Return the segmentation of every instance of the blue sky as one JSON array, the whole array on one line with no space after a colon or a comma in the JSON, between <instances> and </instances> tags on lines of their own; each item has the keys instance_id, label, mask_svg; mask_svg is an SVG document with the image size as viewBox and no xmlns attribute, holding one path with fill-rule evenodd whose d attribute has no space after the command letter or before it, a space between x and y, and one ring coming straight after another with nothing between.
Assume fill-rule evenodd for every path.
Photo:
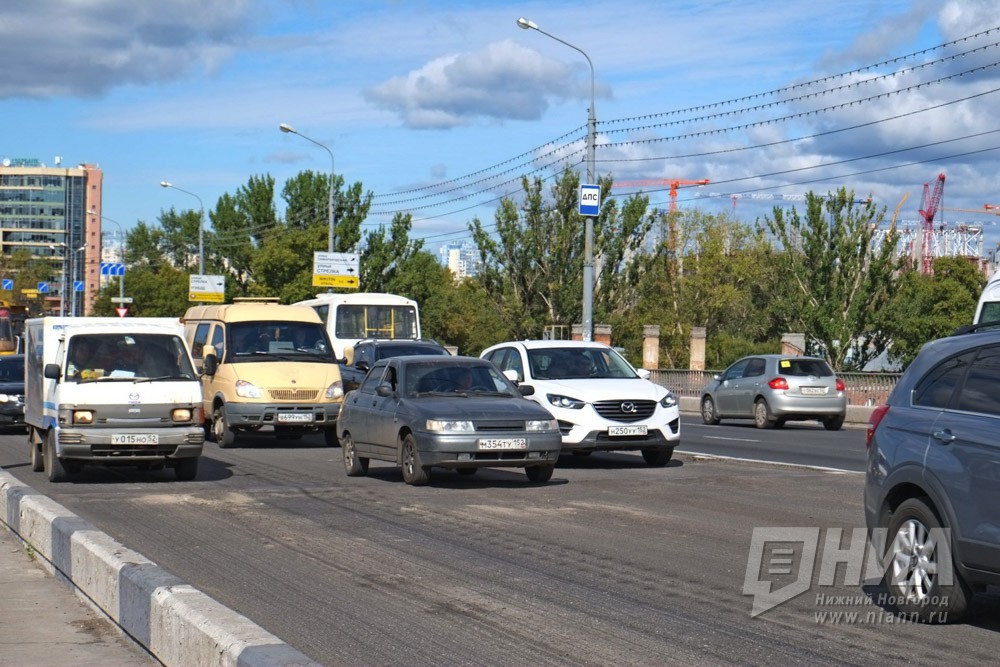
<instances>
[{"instance_id":1,"label":"blue sky","mask_svg":"<svg viewBox=\"0 0 1000 667\"><path fill-rule=\"evenodd\" d=\"M466 226L474 215L489 224L497 197L517 194L520 174L547 178L568 161L580 166L590 93L590 69L581 53L537 31L519 29L516 18L526 16L546 32L585 51L593 63L598 127L597 171L621 181L644 179L711 180L709 186L680 190L679 207L732 212L749 222L786 203L759 198L849 187L893 211L906 194L899 218L917 222L923 185L945 172L944 207L975 210L1000 202L997 180L1000 125L995 112L1000 84L1000 18L994 1L846 0L837 3L749 1L528 2L252 0L34 0L0 8L5 61L0 71L0 157L36 158L47 164L96 163L105 171L104 214L128 228L140 220L154 225L163 210L197 208L193 197L158 185L163 179L198 195L209 210L224 193L233 193L252 176L271 174L280 186L301 170L330 171L330 155L302 138L278 131L283 122L332 150L336 172L377 195L369 225L387 224L395 210L413 211L413 236L425 239L428 247L469 238ZM989 248L997 246L999 216L945 210L943 221L982 224ZM648 187L653 205L667 208L668 190Z\"/></svg>"}]
</instances>

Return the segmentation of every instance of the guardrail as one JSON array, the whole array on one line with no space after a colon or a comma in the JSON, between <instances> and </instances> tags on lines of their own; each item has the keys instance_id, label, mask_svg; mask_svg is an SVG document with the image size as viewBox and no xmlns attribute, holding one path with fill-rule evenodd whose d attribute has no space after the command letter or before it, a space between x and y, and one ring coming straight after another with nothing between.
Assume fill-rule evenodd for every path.
<instances>
[{"instance_id":1,"label":"guardrail","mask_svg":"<svg viewBox=\"0 0 1000 667\"><path fill-rule=\"evenodd\" d=\"M848 404L854 406L876 406L885 402L901 375L900 373L878 373L847 372L838 374L844 381L847 388ZM671 390L680 397L700 398L701 389L720 371L710 370L705 371L668 369L650 370L652 381Z\"/></svg>"}]
</instances>

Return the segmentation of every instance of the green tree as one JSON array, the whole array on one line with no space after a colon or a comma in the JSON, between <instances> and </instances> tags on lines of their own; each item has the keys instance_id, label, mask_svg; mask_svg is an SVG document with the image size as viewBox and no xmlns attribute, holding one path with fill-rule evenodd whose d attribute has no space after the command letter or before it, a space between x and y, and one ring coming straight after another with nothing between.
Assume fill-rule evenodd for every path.
<instances>
[{"instance_id":1,"label":"green tree","mask_svg":"<svg viewBox=\"0 0 1000 667\"><path fill-rule=\"evenodd\" d=\"M972 322L979 296L985 282L981 273L973 263L963 257L939 257L933 261L933 274L926 275L914 270L908 271L901 276L897 290L887 308L879 314L883 332L893 340L888 350L888 360L905 368L913 360L925 342L951 334L958 327Z\"/></svg>"},{"instance_id":2,"label":"green tree","mask_svg":"<svg viewBox=\"0 0 1000 667\"><path fill-rule=\"evenodd\" d=\"M810 351L825 356L835 369L860 369L884 352L889 343L889 336L878 327L877 313L889 304L894 289L896 273L902 263L894 256L898 236L894 227L882 244L876 247L873 242L876 229L885 216L885 207L878 211L870 200L859 205L853 193L842 188L824 198L811 193L807 194L805 219L793 208L787 213L779 207L773 208L773 218L765 218L761 226L771 233L777 246L772 259L781 270L780 277L790 283L794 300L782 323L787 331L805 333Z\"/></svg>"},{"instance_id":3,"label":"green tree","mask_svg":"<svg viewBox=\"0 0 1000 667\"><path fill-rule=\"evenodd\" d=\"M363 291L396 293L390 287L400 271L423 247L423 240L411 241L408 236L412 225L412 214L396 213L393 218L388 233L384 226L369 232L366 236L359 259L360 265L360 285Z\"/></svg>"}]
</instances>

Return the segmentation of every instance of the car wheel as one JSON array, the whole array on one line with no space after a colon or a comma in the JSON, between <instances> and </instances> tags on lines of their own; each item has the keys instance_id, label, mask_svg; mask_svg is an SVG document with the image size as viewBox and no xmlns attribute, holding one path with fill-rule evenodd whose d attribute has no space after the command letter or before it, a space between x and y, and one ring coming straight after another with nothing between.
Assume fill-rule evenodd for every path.
<instances>
[{"instance_id":1,"label":"car wheel","mask_svg":"<svg viewBox=\"0 0 1000 667\"><path fill-rule=\"evenodd\" d=\"M231 448L235 439L235 433L229 426L225 414L224 406L220 405L213 408L212 423L212 428L213 438L220 448Z\"/></svg>"},{"instance_id":2,"label":"car wheel","mask_svg":"<svg viewBox=\"0 0 1000 667\"><path fill-rule=\"evenodd\" d=\"M709 395L702 398L701 411L703 422L708 425L715 425L719 424L721 420L718 416L713 399Z\"/></svg>"},{"instance_id":3,"label":"car wheel","mask_svg":"<svg viewBox=\"0 0 1000 667\"><path fill-rule=\"evenodd\" d=\"M331 447L337 447L341 445L337 433L336 424L332 427L327 427L324 431L324 441L326 446Z\"/></svg>"},{"instance_id":4,"label":"car wheel","mask_svg":"<svg viewBox=\"0 0 1000 667\"><path fill-rule=\"evenodd\" d=\"M949 535L933 510L920 498L912 498L902 502L893 514L889 525L886 555L885 583L891 600L899 611L924 622L941 623L957 621L965 614L971 594L955 568Z\"/></svg>"},{"instance_id":5,"label":"car wheel","mask_svg":"<svg viewBox=\"0 0 1000 667\"><path fill-rule=\"evenodd\" d=\"M841 429L845 420L845 416L837 416L835 417L829 417L822 420L825 429L831 431L836 431Z\"/></svg>"},{"instance_id":6,"label":"car wheel","mask_svg":"<svg viewBox=\"0 0 1000 667\"><path fill-rule=\"evenodd\" d=\"M754 409L754 423L757 429L768 429L773 428L776 421L769 416L769 409L765 400L763 399L759 399L755 402Z\"/></svg>"},{"instance_id":7,"label":"car wheel","mask_svg":"<svg viewBox=\"0 0 1000 667\"><path fill-rule=\"evenodd\" d=\"M32 429L29 433L29 439L31 470L34 472L44 472L44 463L43 444L34 442L33 437L34 433Z\"/></svg>"},{"instance_id":8,"label":"car wheel","mask_svg":"<svg viewBox=\"0 0 1000 667\"><path fill-rule=\"evenodd\" d=\"M661 448L646 448L641 450L642 455L646 463L651 466L661 466L665 465L671 460L673 452L673 448Z\"/></svg>"},{"instance_id":9,"label":"car wheel","mask_svg":"<svg viewBox=\"0 0 1000 667\"><path fill-rule=\"evenodd\" d=\"M69 475L63 464L62 460L56 456L55 436L54 431L50 430L46 436L44 443L44 469L50 482L55 483L63 482L68 480Z\"/></svg>"},{"instance_id":10,"label":"car wheel","mask_svg":"<svg viewBox=\"0 0 1000 667\"><path fill-rule=\"evenodd\" d=\"M554 471L554 465L544 465L540 466L525 467L525 473L529 481L533 483L543 483L550 480Z\"/></svg>"},{"instance_id":11,"label":"car wheel","mask_svg":"<svg viewBox=\"0 0 1000 667\"><path fill-rule=\"evenodd\" d=\"M199 457L185 457L177 460L174 470L177 481L193 481L197 475L199 461Z\"/></svg>"},{"instance_id":12,"label":"car wheel","mask_svg":"<svg viewBox=\"0 0 1000 667\"><path fill-rule=\"evenodd\" d=\"M353 439L349 433L345 433L341 443L343 458L346 474L351 477L366 475L369 467L369 459L359 457Z\"/></svg>"},{"instance_id":13,"label":"car wheel","mask_svg":"<svg viewBox=\"0 0 1000 667\"><path fill-rule=\"evenodd\" d=\"M421 465L414 438L412 434L407 434L404 438L402 446L402 474L404 481L408 484L416 486L425 485L429 482L429 468Z\"/></svg>"}]
</instances>

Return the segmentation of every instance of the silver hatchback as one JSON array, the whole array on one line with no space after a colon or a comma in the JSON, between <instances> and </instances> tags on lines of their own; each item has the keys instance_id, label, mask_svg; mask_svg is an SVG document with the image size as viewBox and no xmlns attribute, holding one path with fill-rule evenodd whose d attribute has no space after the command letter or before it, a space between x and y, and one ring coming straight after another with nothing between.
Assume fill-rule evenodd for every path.
<instances>
[{"instance_id":1,"label":"silver hatchback","mask_svg":"<svg viewBox=\"0 0 1000 667\"><path fill-rule=\"evenodd\" d=\"M714 425L724 418L753 419L757 428L781 427L788 421L819 420L827 430L840 430L846 417L847 399L845 384L822 358L771 354L747 356L734 363L721 374L717 374L701 391L701 412L704 423Z\"/></svg>"}]
</instances>

